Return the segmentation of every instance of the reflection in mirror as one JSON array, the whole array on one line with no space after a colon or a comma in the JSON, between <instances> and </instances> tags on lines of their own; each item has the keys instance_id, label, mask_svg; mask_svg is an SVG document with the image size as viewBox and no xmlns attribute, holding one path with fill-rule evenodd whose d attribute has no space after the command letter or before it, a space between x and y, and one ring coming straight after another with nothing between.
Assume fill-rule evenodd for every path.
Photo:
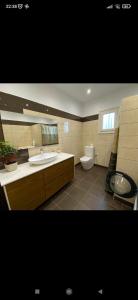
<instances>
[{"instance_id":1,"label":"reflection in mirror","mask_svg":"<svg viewBox=\"0 0 138 300\"><path fill-rule=\"evenodd\" d=\"M45 124L41 125L42 139L42 145L45 146L43 145L48 145L57 144L58 142L58 131L57 124L46 124L44 125Z\"/></svg>"},{"instance_id":2,"label":"reflection in mirror","mask_svg":"<svg viewBox=\"0 0 138 300\"><path fill-rule=\"evenodd\" d=\"M4 136L5 141L7 141L12 145L18 149L25 148L29 148L42 146L49 145L58 144L58 126L56 121L51 119L31 116L18 113L16 113L5 111L0 111L1 115L2 126L3 130Z\"/></svg>"},{"instance_id":3,"label":"reflection in mirror","mask_svg":"<svg viewBox=\"0 0 138 300\"><path fill-rule=\"evenodd\" d=\"M114 190L114 193L121 195L123 195L127 193L130 193L131 189L131 186L129 182L123 175L119 174L116 174L111 177L110 185L113 192Z\"/></svg>"}]
</instances>

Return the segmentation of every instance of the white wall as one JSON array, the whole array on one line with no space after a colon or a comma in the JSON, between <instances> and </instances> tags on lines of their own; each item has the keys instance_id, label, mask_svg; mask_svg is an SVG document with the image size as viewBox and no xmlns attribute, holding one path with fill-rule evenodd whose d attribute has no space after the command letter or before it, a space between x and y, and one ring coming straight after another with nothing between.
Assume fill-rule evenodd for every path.
<instances>
[{"instance_id":1,"label":"white wall","mask_svg":"<svg viewBox=\"0 0 138 300\"><path fill-rule=\"evenodd\" d=\"M72 97L68 96L51 84L0 84L0 91L14 95L30 100L61 110L66 111L66 112L80 116L81 115L82 107L81 109L82 104L78 101Z\"/></svg>"},{"instance_id":2,"label":"white wall","mask_svg":"<svg viewBox=\"0 0 138 300\"><path fill-rule=\"evenodd\" d=\"M83 117L92 115L97 114L101 111L105 109L111 108L115 107L120 106L122 98L126 97L127 96L138 95L138 84L131 86L130 87L128 83L128 87L122 90L123 89L118 90L116 93L112 93L109 95L105 96L102 98L98 98L94 100L89 101L84 103L82 106L81 116Z\"/></svg>"}]
</instances>

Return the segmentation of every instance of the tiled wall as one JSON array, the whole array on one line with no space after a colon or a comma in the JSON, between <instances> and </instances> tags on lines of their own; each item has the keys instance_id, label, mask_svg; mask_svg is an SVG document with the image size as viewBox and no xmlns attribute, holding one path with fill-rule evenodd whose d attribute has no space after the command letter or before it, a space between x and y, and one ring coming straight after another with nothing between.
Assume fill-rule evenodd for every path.
<instances>
[{"instance_id":1,"label":"tiled wall","mask_svg":"<svg viewBox=\"0 0 138 300\"><path fill-rule=\"evenodd\" d=\"M118 172L119 170L126 173L132 177L137 184L138 184L138 96L136 95L137 96L133 96L125 98L122 101L120 109L120 126L119 141L118 152L117 167Z\"/></svg>"},{"instance_id":2,"label":"tiled wall","mask_svg":"<svg viewBox=\"0 0 138 300\"><path fill-rule=\"evenodd\" d=\"M58 124L58 128L59 144L55 145L51 145L43 147L48 151L61 151L74 154L75 156L75 164L79 163L80 157L84 155L84 146L87 145L94 144L95 148L95 163L104 166L108 166L114 134L104 134L98 133L98 120L94 120L86 122L81 122L63 118L51 115L24 109L24 113L35 116L43 117L47 117L56 120ZM23 146L32 145L33 135L35 133L35 141L37 142L37 145L41 145L39 130L40 131L39 125L28 126L10 125L4 125L4 134L6 139L10 142L16 146ZM40 147L36 147L29 150L29 157L40 153ZM38 140L36 141L36 130L37 132Z\"/></svg>"},{"instance_id":3,"label":"tiled wall","mask_svg":"<svg viewBox=\"0 0 138 300\"><path fill-rule=\"evenodd\" d=\"M86 122L81 122L63 118L51 115L24 109L24 113L35 116L43 117L47 117L53 119L57 121L58 125L59 144L55 145L51 145L43 147L48 151L61 151L74 154L75 156L75 164L79 163L80 157L84 155L84 146L87 145L93 144L95 148L95 163L104 166L108 166L114 134L110 133L111 134L104 134L98 133L98 120L94 120ZM39 125L28 126L10 125L3 125L5 139L12 143L15 146L21 147L29 145L32 145L33 135L35 135L35 140L38 146L41 144L39 131L40 131ZM29 150L29 157L40 153L40 146L30 149ZM38 140L36 140L36 133L37 131Z\"/></svg>"},{"instance_id":4,"label":"tiled wall","mask_svg":"<svg viewBox=\"0 0 138 300\"><path fill-rule=\"evenodd\" d=\"M12 145L15 147L22 147L30 145L32 145L32 137L31 126L14 125L4 124L2 125L4 134L5 141L7 141Z\"/></svg>"},{"instance_id":5,"label":"tiled wall","mask_svg":"<svg viewBox=\"0 0 138 300\"><path fill-rule=\"evenodd\" d=\"M58 130L59 144L55 145L51 145L42 147L48 151L60 151L74 154L75 156L75 164L79 163L81 157L83 153L82 142L82 122L76 121L71 120L47 114L36 112L29 110L24 109L24 113L27 114L42 117L47 117L56 120L58 124ZM29 156L32 156L36 154L40 153L40 147L35 147L37 148L29 149ZM67 130L68 128L68 132L66 132Z\"/></svg>"},{"instance_id":6,"label":"tiled wall","mask_svg":"<svg viewBox=\"0 0 138 300\"><path fill-rule=\"evenodd\" d=\"M93 144L95 148L95 163L104 166L108 166L109 161L110 157L111 151L114 135L113 133L98 133L98 120L93 120L91 121L85 122L83 123L82 134L83 148L86 144L87 145Z\"/></svg>"},{"instance_id":7,"label":"tiled wall","mask_svg":"<svg viewBox=\"0 0 138 300\"><path fill-rule=\"evenodd\" d=\"M41 146L42 144L42 138L41 129L41 125L39 124L35 124L31 126L32 138L32 144L34 139L35 143L36 146Z\"/></svg>"}]
</instances>

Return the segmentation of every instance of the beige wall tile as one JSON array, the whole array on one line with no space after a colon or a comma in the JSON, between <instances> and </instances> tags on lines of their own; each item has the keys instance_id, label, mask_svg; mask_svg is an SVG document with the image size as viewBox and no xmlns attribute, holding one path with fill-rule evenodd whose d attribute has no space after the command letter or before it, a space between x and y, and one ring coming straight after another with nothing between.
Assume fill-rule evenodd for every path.
<instances>
[{"instance_id":1,"label":"beige wall tile","mask_svg":"<svg viewBox=\"0 0 138 300\"><path fill-rule=\"evenodd\" d=\"M119 160L120 158L124 159L124 158L129 160L133 160L138 162L138 149L128 148L123 147L119 146L118 151L118 156Z\"/></svg>"},{"instance_id":2,"label":"beige wall tile","mask_svg":"<svg viewBox=\"0 0 138 300\"><path fill-rule=\"evenodd\" d=\"M138 148L138 136L130 136L126 137L122 136L120 137L119 135L119 143L120 147L133 148Z\"/></svg>"},{"instance_id":3,"label":"beige wall tile","mask_svg":"<svg viewBox=\"0 0 138 300\"><path fill-rule=\"evenodd\" d=\"M106 143L104 144L109 143L109 144L113 143L114 134L97 134L96 139L95 137L95 141L97 144L101 144Z\"/></svg>"},{"instance_id":4,"label":"beige wall tile","mask_svg":"<svg viewBox=\"0 0 138 300\"><path fill-rule=\"evenodd\" d=\"M34 140L36 146L41 146L42 144L42 139L41 128L40 124L35 124L31 126L32 140Z\"/></svg>"},{"instance_id":5,"label":"beige wall tile","mask_svg":"<svg viewBox=\"0 0 138 300\"><path fill-rule=\"evenodd\" d=\"M126 173L133 178L136 183L138 184L138 96L136 95L137 96L130 97L123 99L120 109L120 120L119 141L118 154L117 161L117 170L119 170Z\"/></svg>"},{"instance_id":6,"label":"beige wall tile","mask_svg":"<svg viewBox=\"0 0 138 300\"><path fill-rule=\"evenodd\" d=\"M120 137L123 136L134 136L132 135L137 136L138 134L138 123L132 123L128 124L121 124L119 133Z\"/></svg>"},{"instance_id":7,"label":"beige wall tile","mask_svg":"<svg viewBox=\"0 0 138 300\"><path fill-rule=\"evenodd\" d=\"M120 111L131 110L138 108L138 95L133 96L129 97L123 99L121 105Z\"/></svg>"},{"instance_id":8,"label":"beige wall tile","mask_svg":"<svg viewBox=\"0 0 138 300\"><path fill-rule=\"evenodd\" d=\"M117 163L117 170L120 171L121 171L129 175L134 180L137 185L138 185L138 162L126 159L118 158Z\"/></svg>"},{"instance_id":9,"label":"beige wall tile","mask_svg":"<svg viewBox=\"0 0 138 300\"><path fill-rule=\"evenodd\" d=\"M95 148L95 163L101 165L105 166L106 156L106 145L97 145Z\"/></svg>"},{"instance_id":10,"label":"beige wall tile","mask_svg":"<svg viewBox=\"0 0 138 300\"><path fill-rule=\"evenodd\" d=\"M40 148L34 147L36 148L32 148L28 149L29 155L29 157L31 157L35 155L40 154Z\"/></svg>"},{"instance_id":11,"label":"beige wall tile","mask_svg":"<svg viewBox=\"0 0 138 300\"><path fill-rule=\"evenodd\" d=\"M138 121L138 109L134 109L136 110L121 111L120 114L120 120L119 122L121 126L121 124L130 123L137 123Z\"/></svg>"},{"instance_id":12,"label":"beige wall tile","mask_svg":"<svg viewBox=\"0 0 138 300\"><path fill-rule=\"evenodd\" d=\"M13 144L13 140L14 136L13 135L13 131L11 127L11 125L4 124L2 125L3 129L4 137L5 141L9 142L12 146ZM14 133L15 135L15 132Z\"/></svg>"},{"instance_id":13,"label":"beige wall tile","mask_svg":"<svg viewBox=\"0 0 138 300\"><path fill-rule=\"evenodd\" d=\"M3 128L4 136L5 140L9 142L12 145L17 148L23 146L21 147L30 146L32 145L32 141L31 126L12 125L5 124L4 123Z\"/></svg>"}]
</instances>

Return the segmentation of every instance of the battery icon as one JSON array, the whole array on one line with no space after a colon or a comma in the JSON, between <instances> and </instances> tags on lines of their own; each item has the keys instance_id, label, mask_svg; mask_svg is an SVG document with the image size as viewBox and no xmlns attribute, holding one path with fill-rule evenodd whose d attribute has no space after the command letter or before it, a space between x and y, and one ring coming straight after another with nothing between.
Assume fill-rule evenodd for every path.
<instances>
[{"instance_id":1,"label":"battery icon","mask_svg":"<svg viewBox=\"0 0 138 300\"><path fill-rule=\"evenodd\" d=\"M125 9L130 9L131 8L131 4L122 4L122 8Z\"/></svg>"}]
</instances>

